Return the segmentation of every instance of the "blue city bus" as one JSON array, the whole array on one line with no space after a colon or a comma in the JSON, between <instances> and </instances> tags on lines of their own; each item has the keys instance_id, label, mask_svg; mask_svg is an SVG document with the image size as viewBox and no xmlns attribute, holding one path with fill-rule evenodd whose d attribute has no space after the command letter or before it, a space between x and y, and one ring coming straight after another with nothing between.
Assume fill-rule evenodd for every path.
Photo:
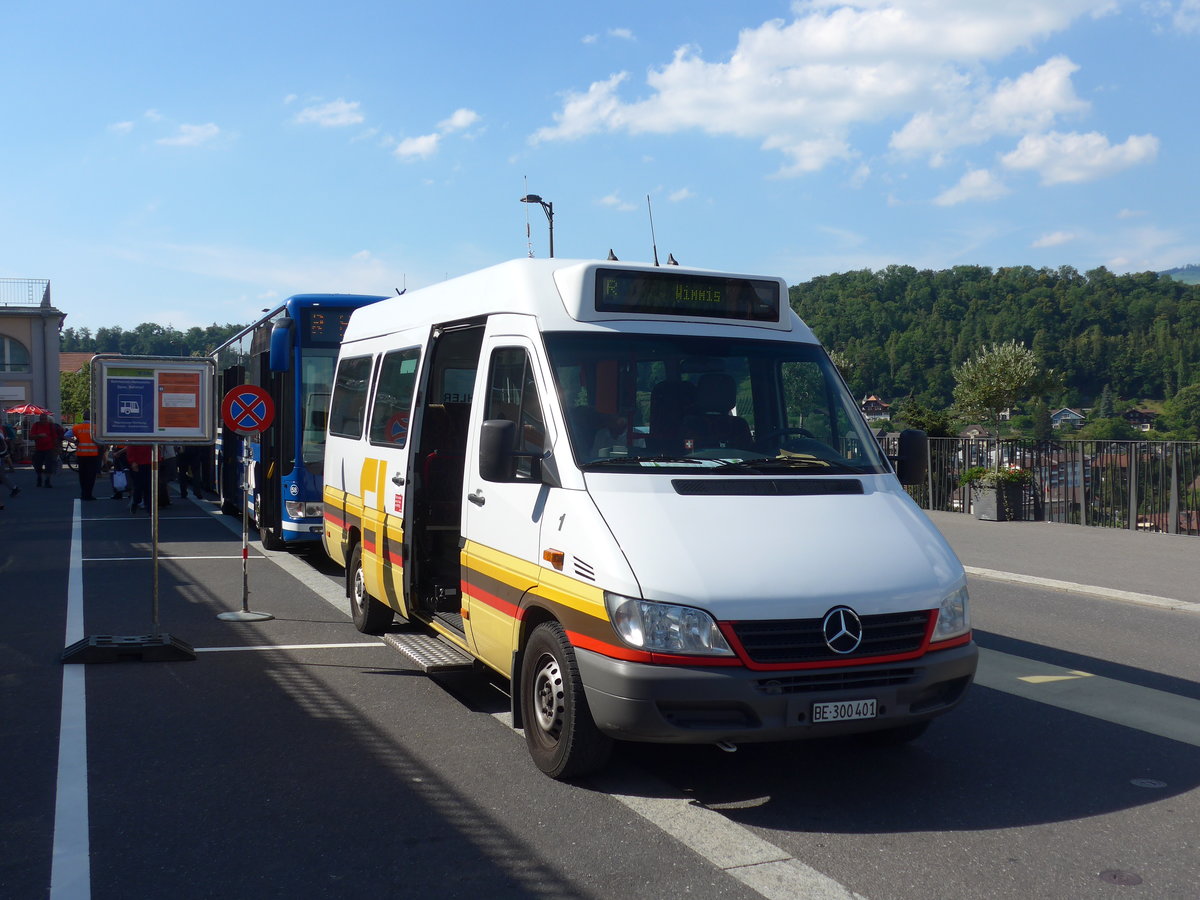
<instances>
[{"instance_id":1,"label":"blue city bus","mask_svg":"<svg viewBox=\"0 0 1200 900\"><path fill-rule=\"evenodd\" d=\"M216 452L216 486L224 513L241 515L243 443L249 444L252 459L247 496L249 515L255 520L262 543L267 549L282 549L320 540L322 529L322 489L326 423L337 352L353 310L385 298L381 295L303 294L294 296L219 346L211 354L216 364L218 405L230 389L247 383L267 390L275 407L274 421L264 432L244 438L225 427L218 408Z\"/></svg>"}]
</instances>

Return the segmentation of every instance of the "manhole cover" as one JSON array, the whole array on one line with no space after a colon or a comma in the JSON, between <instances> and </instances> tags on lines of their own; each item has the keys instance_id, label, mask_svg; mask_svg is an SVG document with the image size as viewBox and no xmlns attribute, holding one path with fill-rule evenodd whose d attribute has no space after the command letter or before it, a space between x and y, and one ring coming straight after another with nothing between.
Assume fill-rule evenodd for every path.
<instances>
[{"instance_id":1,"label":"manhole cover","mask_svg":"<svg viewBox=\"0 0 1200 900\"><path fill-rule=\"evenodd\" d=\"M1107 870L1099 874L1100 879L1105 882L1110 884L1124 886L1134 886L1142 884L1143 880L1141 877L1134 873L1121 870Z\"/></svg>"}]
</instances>

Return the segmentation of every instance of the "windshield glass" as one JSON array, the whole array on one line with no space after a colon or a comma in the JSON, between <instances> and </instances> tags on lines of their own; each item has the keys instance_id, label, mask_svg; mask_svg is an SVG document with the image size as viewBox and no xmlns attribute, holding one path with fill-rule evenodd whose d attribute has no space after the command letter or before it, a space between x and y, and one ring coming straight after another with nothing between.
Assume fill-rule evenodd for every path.
<instances>
[{"instance_id":1,"label":"windshield glass","mask_svg":"<svg viewBox=\"0 0 1200 900\"><path fill-rule=\"evenodd\" d=\"M308 469L319 474L323 465L325 446L325 435L329 409L330 393L337 353L337 349L314 349L306 348L302 355L300 394L301 448L301 458Z\"/></svg>"},{"instance_id":2,"label":"windshield glass","mask_svg":"<svg viewBox=\"0 0 1200 900\"><path fill-rule=\"evenodd\" d=\"M544 335L576 462L585 469L649 471L686 469L724 473L864 474L888 472L887 463L825 352L815 345L756 340L673 335L645 335L608 333L549 333Z\"/></svg>"}]
</instances>

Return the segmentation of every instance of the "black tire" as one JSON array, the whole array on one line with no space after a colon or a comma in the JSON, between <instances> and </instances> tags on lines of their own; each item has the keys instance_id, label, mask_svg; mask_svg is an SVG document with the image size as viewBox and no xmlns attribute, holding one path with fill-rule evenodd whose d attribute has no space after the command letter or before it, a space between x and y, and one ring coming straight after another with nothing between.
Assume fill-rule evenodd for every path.
<instances>
[{"instance_id":1,"label":"black tire","mask_svg":"<svg viewBox=\"0 0 1200 900\"><path fill-rule=\"evenodd\" d=\"M355 543L346 572L347 582L347 592L350 602L352 616L356 629L361 633L375 635L384 633L394 620L394 610L367 594L362 570L361 543Z\"/></svg>"},{"instance_id":2,"label":"black tire","mask_svg":"<svg viewBox=\"0 0 1200 900\"><path fill-rule=\"evenodd\" d=\"M612 740L601 733L595 724L588 706L573 649L561 625L556 622L546 622L535 628L528 641L522 661L520 691L521 710L527 746L535 764L543 772L553 778L564 779L581 776L598 770L606 764L612 749Z\"/></svg>"},{"instance_id":3,"label":"black tire","mask_svg":"<svg viewBox=\"0 0 1200 900\"><path fill-rule=\"evenodd\" d=\"M286 542L267 526L259 522L258 527L259 536L264 549L278 551L286 549Z\"/></svg>"},{"instance_id":4,"label":"black tire","mask_svg":"<svg viewBox=\"0 0 1200 900\"><path fill-rule=\"evenodd\" d=\"M931 724L930 720L925 720L878 731L868 732L859 735L860 739L868 745L878 747L895 747L903 745L917 739L923 735Z\"/></svg>"}]
</instances>

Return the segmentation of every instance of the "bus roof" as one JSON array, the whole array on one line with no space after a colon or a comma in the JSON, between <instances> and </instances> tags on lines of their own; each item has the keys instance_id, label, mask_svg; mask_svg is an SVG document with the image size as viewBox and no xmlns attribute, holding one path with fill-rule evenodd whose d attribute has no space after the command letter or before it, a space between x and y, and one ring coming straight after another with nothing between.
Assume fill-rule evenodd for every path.
<instances>
[{"instance_id":1,"label":"bus roof","mask_svg":"<svg viewBox=\"0 0 1200 900\"><path fill-rule=\"evenodd\" d=\"M695 323L718 327L759 328L793 333L793 339L816 341L789 306L786 282L779 278L681 267L599 260L521 258L492 266L364 307L354 312L342 341L347 343L438 323L463 320L491 314L511 313L535 316L545 331L564 330L586 323L611 325L616 322ZM709 285L731 284L738 290L751 285L775 304L759 304L770 313L738 314L730 310L718 317L693 311L682 313L659 302L656 309L638 305L636 300L622 308L605 308L597 300L598 272L633 284L630 293L638 290L643 282Z\"/></svg>"}]
</instances>

